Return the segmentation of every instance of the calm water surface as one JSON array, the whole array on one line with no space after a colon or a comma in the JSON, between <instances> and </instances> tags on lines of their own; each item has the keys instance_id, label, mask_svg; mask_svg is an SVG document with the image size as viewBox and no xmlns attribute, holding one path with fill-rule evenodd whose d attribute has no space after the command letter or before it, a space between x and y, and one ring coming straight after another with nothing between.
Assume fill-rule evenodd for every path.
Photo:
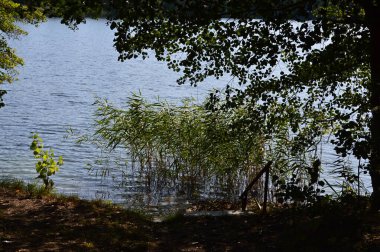
<instances>
[{"instance_id":1,"label":"calm water surface","mask_svg":"<svg viewBox=\"0 0 380 252\"><path fill-rule=\"evenodd\" d=\"M100 154L97 150L87 145L77 145L74 140L65 138L67 129L85 130L91 128L95 107L92 105L96 97L104 97L117 104L122 104L131 93L141 91L143 96L153 99L157 96L178 103L182 98L193 97L202 101L210 88L226 86L230 79L226 78L218 81L208 80L198 87L180 86L175 82L179 75L167 69L166 64L157 61L153 58L146 60L136 59L122 63L117 61L118 54L112 46L113 33L106 25L104 20L97 21L89 20L86 25L81 25L79 30L74 32L60 24L59 20L52 19L38 27L26 26L29 35L18 41L13 41L12 46L16 48L18 53L25 61L25 66L20 69L19 80L12 85L3 85L9 91L5 98L6 106L0 110L0 176L21 178L28 181L34 181L35 173L33 156L29 148L31 141L31 132L39 132L46 145L53 147L57 155L63 155L65 163L61 170L53 177L58 191L68 194L74 194L84 198L108 198L122 204L129 194L134 194L136 190L119 188L120 176L106 179L89 174L85 167ZM328 161L334 154L328 150L324 157Z\"/></svg>"}]
</instances>

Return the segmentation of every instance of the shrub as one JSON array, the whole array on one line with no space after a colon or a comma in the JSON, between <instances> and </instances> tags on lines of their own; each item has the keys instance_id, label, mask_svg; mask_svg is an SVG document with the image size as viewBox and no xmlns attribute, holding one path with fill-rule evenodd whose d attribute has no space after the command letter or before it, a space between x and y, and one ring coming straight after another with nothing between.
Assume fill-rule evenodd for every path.
<instances>
[{"instance_id":1,"label":"shrub","mask_svg":"<svg viewBox=\"0 0 380 252\"><path fill-rule=\"evenodd\" d=\"M53 180L49 177L56 173L63 164L63 159L60 155L56 161L55 158L54 152L52 149L44 150L43 140L36 132L33 136L33 140L29 148L33 151L34 156L37 161L36 166L36 170L39 175L37 178L41 179L43 182L47 191L53 188L54 184Z\"/></svg>"}]
</instances>

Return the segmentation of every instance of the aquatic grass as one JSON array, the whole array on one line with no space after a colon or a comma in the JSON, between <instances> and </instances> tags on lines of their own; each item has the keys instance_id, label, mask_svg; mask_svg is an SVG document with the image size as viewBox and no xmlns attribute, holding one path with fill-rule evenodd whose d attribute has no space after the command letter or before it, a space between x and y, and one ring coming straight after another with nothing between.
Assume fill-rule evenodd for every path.
<instances>
[{"instance_id":1,"label":"aquatic grass","mask_svg":"<svg viewBox=\"0 0 380 252\"><path fill-rule=\"evenodd\" d=\"M31 197L38 197L45 196L53 194L53 192L51 191L46 191L44 187L36 183L30 184L18 179L1 179L0 182L0 188L4 188L14 190L12 191L17 191L25 193Z\"/></svg>"},{"instance_id":2,"label":"aquatic grass","mask_svg":"<svg viewBox=\"0 0 380 252\"><path fill-rule=\"evenodd\" d=\"M96 100L96 130L93 136L82 138L94 142L105 152L119 148L124 148L131 160L130 166L151 191L169 190L195 197L201 195L222 195L223 197L236 196L247 183L258 171L264 162L264 141L258 126L256 132L251 129L235 129L240 121L244 119L246 111L242 109L231 110L227 112L211 112L189 99L184 101L178 106L172 105L165 101L149 102L136 93L127 99L126 109L117 108L106 100Z\"/></svg>"},{"instance_id":3,"label":"aquatic grass","mask_svg":"<svg viewBox=\"0 0 380 252\"><path fill-rule=\"evenodd\" d=\"M12 179L3 179L1 180L0 181L0 187L4 188L3 187L15 190L19 189L23 189L25 188L25 184L22 180Z\"/></svg>"},{"instance_id":4,"label":"aquatic grass","mask_svg":"<svg viewBox=\"0 0 380 252\"><path fill-rule=\"evenodd\" d=\"M94 143L101 151L101 158L93 161L92 170L104 176L110 176L118 167L117 174L124 176L120 185L130 192L129 201L134 205L159 204L164 197L170 195L180 199L222 198L236 203L240 194L269 159L274 162L271 168L270 200L279 203L311 204L325 194L326 183L319 178L319 174L322 170L321 162L323 138L307 136L301 138L294 136L286 122L279 124L274 133L269 135L259 124L257 127L247 126L246 120L252 120L253 114L244 107L225 110L209 110L202 104L197 104L191 99L183 100L180 105L174 105L159 99L154 102L148 101L139 94L132 94L127 100L124 107L115 106L106 99L97 99L95 103L96 108L95 117L94 132L81 136L80 141ZM264 188L262 179L252 189L252 196L259 201L264 197ZM115 158L115 153L122 155Z\"/></svg>"},{"instance_id":5,"label":"aquatic grass","mask_svg":"<svg viewBox=\"0 0 380 252\"><path fill-rule=\"evenodd\" d=\"M320 154L322 150L322 138L315 137L311 141L295 137L289 129L289 125L285 122L277 127L275 133L268 135L263 127L247 127L246 120L252 120L253 115L244 107L225 110L209 110L202 104L197 104L191 99L183 100L179 106L158 99L154 102L149 102L139 94L132 94L127 100L125 107L120 108L103 99L98 99L95 103L97 109L95 115L95 133L82 136L81 140L94 143L106 157L109 153L110 160L101 160L93 167L102 169L100 174L110 174L112 170L112 154L115 150L124 152L125 162L121 161L122 173L127 177L132 175L133 179L126 179L123 184L155 200L163 195L175 195L188 198L221 198L236 201L239 195L268 160L274 161L270 173L274 181L271 187L273 200L286 189L286 193L290 198L286 202L296 201L302 203L310 198L315 198L324 193L324 182L318 181L321 169ZM263 198L263 180L254 185L252 195L259 200ZM303 193L299 198L296 192Z\"/></svg>"}]
</instances>

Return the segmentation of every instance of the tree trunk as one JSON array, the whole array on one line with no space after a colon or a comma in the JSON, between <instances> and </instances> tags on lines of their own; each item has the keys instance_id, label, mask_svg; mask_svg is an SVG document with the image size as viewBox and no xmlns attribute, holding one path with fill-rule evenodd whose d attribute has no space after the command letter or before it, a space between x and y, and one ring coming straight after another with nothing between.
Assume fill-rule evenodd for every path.
<instances>
[{"instance_id":1,"label":"tree trunk","mask_svg":"<svg viewBox=\"0 0 380 252\"><path fill-rule=\"evenodd\" d=\"M366 9L366 14L369 25L371 40L370 54L371 58L370 66L371 68L370 99L372 113L372 117L370 127L371 140L370 145L371 152L370 159L370 174L373 188L372 201L372 207L377 210L380 210L380 8L377 6L373 6L369 9Z\"/></svg>"}]
</instances>

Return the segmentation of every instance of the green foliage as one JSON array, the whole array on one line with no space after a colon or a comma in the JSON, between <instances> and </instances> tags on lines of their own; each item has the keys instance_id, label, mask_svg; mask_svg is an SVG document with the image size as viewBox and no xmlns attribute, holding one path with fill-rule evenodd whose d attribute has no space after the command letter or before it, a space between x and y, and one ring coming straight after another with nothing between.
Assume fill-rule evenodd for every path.
<instances>
[{"instance_id":1,"label":"green foliage","mask_svg":"<svg viewBox=\"0 0 380 252\"><path fill-rule=\"evenodd\" d=\"M96 18L100 16L103 9L107 9L108 4L106 2L108 1L98 0L85 1L77 0L18 0L17 1L28 7L32 9L39 8L43 10L44 14L49 17L58 17L62 18L61 22L66 25L73 29L76 29L78 24L84 22L86 17Z\"/></svg>"},{"instance_id":2,"label":"green foliage","mask_svg":"<svg viewBox=\"0 0 380 252\"><path fill-rule=\"evenodd\" d=\"M263 162L264 156L264 142L259 128L254 131L249 129L236 131L232 125L238 124L245 116L245 111L241 109L232 110L227 113L212 112L208 111L202 106L194 104L186 99L181 106L174 106L164 102L149 103L138 95L133 95L127 99L127 109L119 109L105 101L96 101L98 107L95 136L89 137L103 149L113 150L118 147L122 147L126 149L132 160L132 167L138 167L138 172L152 189L156 190L171 189L188 192L192 195L200 190L212 192L214 186L230 197L238 195L242 187L256 174Z\"/></svg>"},{"instance_id":3,"label":"green foliage","mask_svg":"<svg viewBox=\"0 0 380 252\"><path fill-rule=\"evenodd\" d=\"M54 184L53 180L50 177L56 173L60 168L63 164L63 159L60 155L56 161L53 149L45 150L44 149L42 137L41 139L38 134L33 134L33 140L30 147L36 160L37 160L36 166L36 170L39 175L37 178L41 179L43 182L47 191L53 188Z\"/></svg>"},{"instance_id":4,"label":"green foliage","mask_svg":"<svg viewBox=\"0 0 380 252\"><path fill-rule=\"evenodd\" d=\"M281 20L270 21L249 19L227 20L211 20L206 23L188 23L180 19L176 22L163 18L153 22L135 22L122 21L114 26L120 36L116 40L116 47L119 51L121 60L132 58L138 55L147 56L147 48L154 48L157 59L168 62L168 67L176 71L181 71L184 75L177 81L181 84L188 82L194 85L211 76L220 77L226 74L232 75L243 88L227 86L225 93L214 93L210 95L209 108L213 110L226 110L230 108L245 107L251 115L251 120L246 122L252 127L262 125L268 136L275 134L279 124L286 124L303 144L307 145L315 138L328 133L336 134L337 151L354 153L359 158L367 158L369 154L369 136L368 127L370 118L369 95L367 88L369 84L369 32L360 25L334 24L322 19L316 19L312 22L299 23ZM220 100L226 100L224 106L218 107Z\"/></svg>"},{"instance_id":5,"label":"green foliage","mask_svg":"<svg viewBox=\"0 0 380 252\"><path fill-rule=\"evenodd\" d=\"M313 204L323 197L319 196L325 193L325 190L323 189L325 182L321 180L318 181L319 173L319 166L317 171L312 170L316 167L309 167L305 169L308 170L311 178L304 177L305 174L301 174L296 171L292 173L290 179L285 179L282 175L282 178L276 175L271 178L276 189L276 193L275 194L277 202L281 204L288 204L290 203L298 205L299 204L306 205Z\"/></svg>"},{"instance_id":6,"label":"green foliage","mask_svg":"<svg viewBox=\"0 0 380 252\"><path fill-rule=\"evenodd\" d=\"M1 33L0 38L0 85L6 82L10 83L14 81L16 77L17 73L16 67L23 64L23 60L16 55L14 50L8 46L8 39L18 39L21 35L25 35L27 33L19 27L18 23L29 23L36 24L39 22L44 20L44 17L40 9L30 10L26 7L12 1L8 0L0 0L0 29ZM0 107L4 106L4 101L3 103L2 96L7 92L0 89Z\"/></svg>"}]
</instances>

